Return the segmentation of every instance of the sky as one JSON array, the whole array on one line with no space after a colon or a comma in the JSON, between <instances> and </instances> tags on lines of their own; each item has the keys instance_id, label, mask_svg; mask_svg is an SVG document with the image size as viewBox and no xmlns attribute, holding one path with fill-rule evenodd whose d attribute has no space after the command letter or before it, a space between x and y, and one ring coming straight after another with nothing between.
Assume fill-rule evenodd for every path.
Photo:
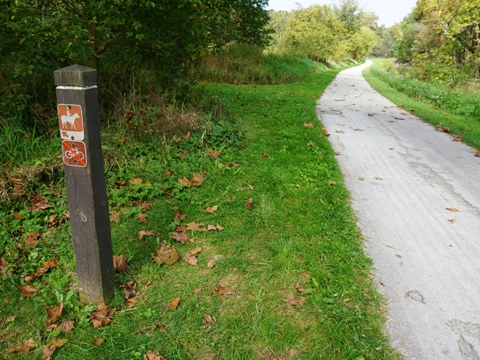
<instances>
[{"instance_id":1,"label":"sky","mask_svg":"<svg viewBox=\"0 0 480 360\"><path fill-rule=\"evenodd\" d=\"M358 2L363 10L376 13L379 18L378 24L388 27L402 21L404 17L408 15L416 4L417 0L359 0ZM304 8L308 7L314 4L327 5L335 4L337 1L329 0L269 0L269 5L267 9L291 11L289 10L297 9L299 4Z\"/></svg>"}]
</instances>

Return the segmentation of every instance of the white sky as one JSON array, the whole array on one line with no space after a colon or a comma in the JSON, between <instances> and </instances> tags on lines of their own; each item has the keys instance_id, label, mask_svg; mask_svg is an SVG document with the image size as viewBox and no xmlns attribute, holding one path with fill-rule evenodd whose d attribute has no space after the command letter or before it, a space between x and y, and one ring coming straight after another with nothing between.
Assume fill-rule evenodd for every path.
<instances>
[{"instance_id":1,"label":"white sky","mask_svg":"<svg viewBox=\"0 0 480 360\"><path fill-rule=\"evenodd\" d=\"M416 4L417 0L357 0L363 10L374 12L379 18L378 24L389 27L396 23L401 22L404 17L408 15ZM306 8L314 4L329 5L337 3L333 0L269 0L269 5L266 9L282 10L289 11L298 8L298 4L305 8Z\"/></svg>"}]
</instances>

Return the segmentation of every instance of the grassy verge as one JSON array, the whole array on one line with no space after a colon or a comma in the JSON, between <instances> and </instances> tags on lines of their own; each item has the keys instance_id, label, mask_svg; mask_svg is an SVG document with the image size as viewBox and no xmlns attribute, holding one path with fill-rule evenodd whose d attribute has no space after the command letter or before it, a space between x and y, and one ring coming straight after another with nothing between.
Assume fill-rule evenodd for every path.
<instances>
[{"instance_id":1,"label":"grassy verge","mask_svg":"<svg viewBox=\"0 0 480 360\"><path fill-rule=\"evenodd\" d=\"M363 74L368 82L378 91L383 95L396 104L420 117L424 120L442 130L458 136L468 145L480 150L480 118L478 118L478 96L465 95L466 104L463 108L459 99L463 98L460 93L455 93L444 90L440 91L435 84L427 83L420 85L419 81L401 77L401 76L385 70L390 67L388 62L379 60L374 60L374 64L369 68L365 69ZM430 98L436 100L437 104L429 100Z\"/></svg>"},{"instance_id":2,"label":"grassy verge","mask_svg":"<svg viewBox=\"0 0 480 360\"><path fill-rule=\"evenodd\" d=\"M91 320L96 306L80 304L77 293L67 217L65 193L60 183L55 190L39 187L38 194L43 200L33 197L28 202L17 200L1 210L1 263L0 352L5 359L23 358L40 359L44 350L59 344L58 339L69 340L55 349L53 359L141 359L149 351L171 359L395 359L382 332L381 301L370 280L370 262L363 253L362 243L333 152L315 116L315 102L339 70L330 70L307 77L300 83L273 86L204 84L203 89L214 103L221 103L232 117L212 121L199 132L184 134L162 144L157 141L125 142L125 134L106 134L107 174L111 210L114 254L124 256L128 267L116 273L116 293L108 308L116 310L109 325L93 328ZM175 248L181 259L172 265L159 265L152 256L164 241ZM46 309L64 303L63 311L57 320L47 316ZM69 318L73 323L73 329L47 326L47 322L64 324ZM28 348L28 354L7 353L22 343ZM195 249L198 263L194 266L183 258ZM38 270L51 260L56 263L44 275ZM180 227L194 228L193 221L201 228L214 227L212 231L185 230ZM20 290L27 282L37 290L31 294ZM186 235L192 239L182 244L174 239Z\"/></svg>"}]
</instances>

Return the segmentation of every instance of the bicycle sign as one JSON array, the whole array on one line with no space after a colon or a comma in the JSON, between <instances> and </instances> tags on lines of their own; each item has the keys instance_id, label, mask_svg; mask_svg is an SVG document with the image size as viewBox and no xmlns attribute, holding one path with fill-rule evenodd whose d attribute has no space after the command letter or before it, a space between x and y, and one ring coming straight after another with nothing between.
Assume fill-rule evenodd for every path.
<instances>
[{"instance_id":1,"label":"bicycle sign","mask_svg":"<svg viewBox=\"0 0 480 360\"><path fill-rule=\"evenodd\" d=\"M86 167L87 163L86 150L86 146L84 142L80 141L72 141L64 140L62 143L62 152L64 164L68 166L82 167Z\"/></svg>"},{"instance_id":2,"label":"bicycle sign","mask_svg":"<svg viewBox=\"0 0 480 360\"><path fill-rule=\"evenodd\" d=\"M83 119L82 108L80 105L58 104L57 107L61 138L65 140L78 140L76 141L84 140L84 132Z\"/></svg>"}]
</instances>

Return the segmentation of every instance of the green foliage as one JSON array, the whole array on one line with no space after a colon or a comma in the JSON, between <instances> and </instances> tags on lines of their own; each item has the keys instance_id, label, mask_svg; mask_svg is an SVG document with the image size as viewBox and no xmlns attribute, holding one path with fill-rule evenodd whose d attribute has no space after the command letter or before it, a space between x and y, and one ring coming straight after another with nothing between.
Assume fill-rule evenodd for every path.
<instances>
[{"instance_id":1,"label":"green foliage","mask_svg":"<svg viewBox=\"0 0 480 360\"><path fill-rule=\"evenodd\" d=\"M301 8L290 13L270 11L271 20L268 27L275 31L270 51L276 52L297 51L307 55L311 59L323 62L351 59L359 59L367 55L377 44L378 38L374 31L377 27L376 22L377 18L375 14L361 11L356 0L342 0L339 5L327 6L314 5L305 9Z\"/></svg>"}]
</instances>

